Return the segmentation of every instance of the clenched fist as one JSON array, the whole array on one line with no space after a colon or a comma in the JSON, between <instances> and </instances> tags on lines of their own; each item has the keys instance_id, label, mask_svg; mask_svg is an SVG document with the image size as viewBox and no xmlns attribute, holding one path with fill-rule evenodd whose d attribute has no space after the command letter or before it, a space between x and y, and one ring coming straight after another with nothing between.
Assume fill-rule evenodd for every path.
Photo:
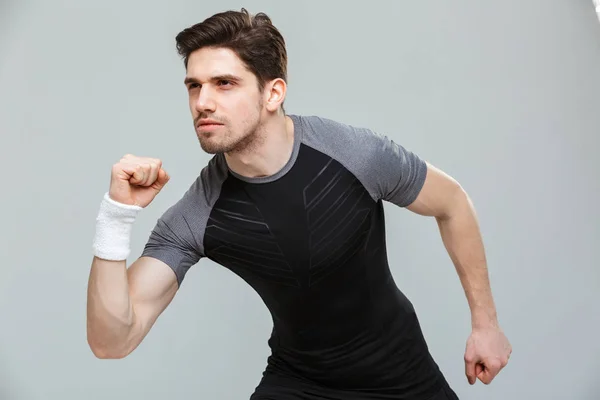
<instances>
[{"instance_id":1,"label":"clenched fist","mask_svg":"<svg viewBox=\"0 0 600 400\"><path fill-rule=\"evenodd\" d=\"M156 196L166 184L170 178L164 169L162 169L162 161L156 158L138 157L127 153L118 163L113 165L112 169L109 193L110 198L120 203L145 207L150 204Z\"/></svg>"},{"instance_id":2,"label":"clenched fist","mask_svg":"<svg viewBox=\"0 0 600 400\"><path fill-rule=\"evenodd\" d=\"M469 384L474 385L477 379L486 384L490 384L498 374L507 364L512 352L512 346L501 329L495 325L490 327L473 329L467 343L465 354L465 371Z\"/></svg>"}]
</instances>

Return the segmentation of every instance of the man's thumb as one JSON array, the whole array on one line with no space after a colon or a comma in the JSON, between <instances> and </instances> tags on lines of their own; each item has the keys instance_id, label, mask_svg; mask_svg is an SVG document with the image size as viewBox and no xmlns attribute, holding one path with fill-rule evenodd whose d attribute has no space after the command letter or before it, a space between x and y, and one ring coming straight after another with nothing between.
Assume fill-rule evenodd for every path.
<instances>
[{"instance_id":1,"label":"man's thumb","mask_svg":"<svg viewBox=\"0 0 600 400\"><path fill-rule=\"evenodd\" d=\"M160 169L158 173L157 180L156 179L157 188L158 190L162 189L167 182L169 181L170 177L166 172L164 169Z\"/></svg>"},{"instance_id":2,"label":"man's thumb","mask_svg":"<svg viewBox=\"0 0 600 400\"><path fill-rule=\"evenodd\" d=\"M485 370L484 366L480 363L477 363L475 367L475 373L477 377L481 377Z\"/></svg>"}]
</instances>

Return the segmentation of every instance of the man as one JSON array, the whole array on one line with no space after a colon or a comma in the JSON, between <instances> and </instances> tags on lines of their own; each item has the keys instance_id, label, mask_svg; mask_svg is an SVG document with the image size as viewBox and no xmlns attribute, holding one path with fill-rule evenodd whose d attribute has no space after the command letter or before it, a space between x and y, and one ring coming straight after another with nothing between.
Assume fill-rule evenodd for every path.
<instances>
[{"instance_id":1,"label":"man","mask_svg":"<svg viewBox=\"0 0 600 400\"><path fill-rule=\"evenodd\" d=\"M160 160L128 155L113 166L110 188L103 198L97 220L88 293L88 342L97 358L124 358L136 348L171 301L190 267L205 257L232 270L256 290L271 312L274 326L269 343L272 353L252 399L458 399L428 351L413 305L396 286L387 263L383 200L437 219L441 235L463 285L472 314L472 330L465 353L466 376L472 385L478 378L487 385L506 364L512 349L498 324L487 275L484 251L473 208L466 193L455 180L382 134L315 116L286 115L283 105L286 94L287 57L284 40L265 13L252 16L244 10L219 13L177 35L177 47L185 62L189 104L200 146L214 156L178 202L161 215L140 257L127 269L131 228L137 214L148 205L170 179Z\"/></svg>"}]
</instances>

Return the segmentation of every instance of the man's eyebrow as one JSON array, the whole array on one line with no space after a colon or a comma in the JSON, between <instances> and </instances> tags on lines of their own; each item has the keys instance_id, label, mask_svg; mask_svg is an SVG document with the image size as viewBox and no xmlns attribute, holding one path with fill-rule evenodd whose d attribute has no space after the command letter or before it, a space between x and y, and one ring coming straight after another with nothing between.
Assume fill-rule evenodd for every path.
<instances>
[{"instance_id":1,"label":"man's eyebrow","mask_svg":"<svg viewBox=\"0 0 600 400\"><path fill-rule=\"evenodd\" d=\"M223 75L218 75L212 76L209 80L214 82L215 81L225 80L229 81L238 82L243 81L241 80L243 79L238 76L231 74L221 74ZM201 83L196 78L187 76L184 80L184 84L187 85L191 83Z\"/></svg>"}]
</instances>

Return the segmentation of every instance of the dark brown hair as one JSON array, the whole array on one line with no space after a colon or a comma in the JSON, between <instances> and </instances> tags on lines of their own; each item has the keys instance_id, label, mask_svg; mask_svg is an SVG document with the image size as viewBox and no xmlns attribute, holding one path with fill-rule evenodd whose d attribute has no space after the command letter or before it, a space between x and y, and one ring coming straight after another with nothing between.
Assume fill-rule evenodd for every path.
<instances>
[{"instance_id":1,"label":"dark brown hair","mask_svg":"<svg viewBox=\"0 0 600 400\"><path fill-rule=\"evenodd\" d=\"M201 22L185 29L176 36L176 45L179 55L183 57L186 68L190 54L196 50L205 47L219 47L228 48L235 52L245 65L257 78L260 91L264 88L266 82L273 79L280 78L287 82L287 53L284 39L278 29L274 27L270 18L264 12L252 16L244 7L239 11L227 11L215 14Z\"/></svg>"}]
</instances>

